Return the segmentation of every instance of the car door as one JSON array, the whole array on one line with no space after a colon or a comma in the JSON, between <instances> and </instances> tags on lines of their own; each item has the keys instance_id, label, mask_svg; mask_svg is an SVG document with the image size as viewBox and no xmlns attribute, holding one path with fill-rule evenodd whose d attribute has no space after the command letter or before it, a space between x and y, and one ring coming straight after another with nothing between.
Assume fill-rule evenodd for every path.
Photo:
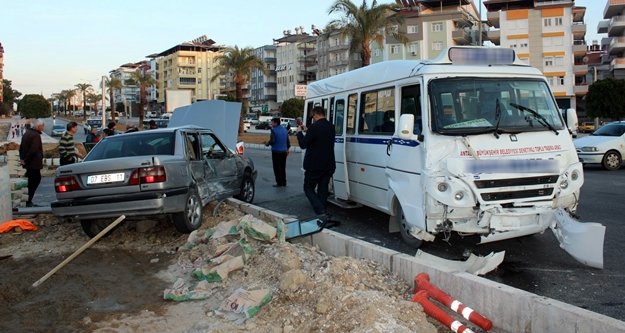
<instances>
[{"instance_id":1,"label":"car door","mask_svg":"<svg viewBox=\"0 0 625 333\"><path fill-rule=\"evenodd\" d=\"M197 187L198 193L204 203L213 199L210 196L211 194L208 189L206 178L206 170L204 161L201 157L200 140L199 132L189 131L183 134L185 145L186 154L188 161L188 166L193 180Z\"/></svg>"},{"instance_id":2,"label":"car door","mask_svg":"<svg viewBox=\"0 0 625 333\"><path fill-rule=\"evenodd\" d=\"M209 132L201 132L201 139L202 158L206 166L206 180L212 190L221 198L230 196L234 193L238 193L239 188L238 175L238 170L234 154L232 154L214 134Z\"/></svg>"}]
</instances>

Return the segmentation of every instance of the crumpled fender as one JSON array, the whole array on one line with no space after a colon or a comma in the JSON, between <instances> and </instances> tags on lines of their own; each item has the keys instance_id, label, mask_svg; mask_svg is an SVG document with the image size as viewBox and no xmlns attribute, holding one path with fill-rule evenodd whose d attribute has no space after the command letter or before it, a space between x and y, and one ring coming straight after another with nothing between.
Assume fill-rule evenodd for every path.
<instances>
[{"instance_id":1,"label":"crumpled fender","mask_svg":"<svg viewBox=\"0 0 625 333\"><path fill-rule=\"evenodd\" d=\"M602 224L591 222L579 222L572 218L567 212L562 209L558 209L554 213L555 222L551 226L552 231L560 243L560 247L562 248L574 258L584 264L596 268L603 269L603 251L605 228Z\"/></svg>"}]
</instances>

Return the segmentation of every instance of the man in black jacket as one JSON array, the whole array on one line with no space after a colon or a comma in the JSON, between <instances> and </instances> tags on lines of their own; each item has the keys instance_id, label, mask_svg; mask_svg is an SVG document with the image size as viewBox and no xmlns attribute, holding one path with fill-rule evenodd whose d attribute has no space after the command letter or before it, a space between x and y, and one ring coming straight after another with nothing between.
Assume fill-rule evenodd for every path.
<instances>
[{"instance_id":1,"label":"man in black jacket","mask_svg":"<svg viewBox=\"0 0 625 333\"><path fill-rule=\"evenodd\" d=\"M28 200L25 206L30 207L34 206L32 202L35 192L39 185L41 180L41 170L43 167L43 149L41 137L41 134L44 128L44 124L42 120L36 119L32 126L27 129L22 138L19 150L20 163L26 170L25 176L27 177L28 181L27 187L28 189Z\"/></svg>"},{"instance_id":2,"label":"man in black jacket","mask_svg":"<svg viewBox=\"0 0 625 333\"><path fill-rule=\"evenodd\" d=\"M305 170L304 183L304 192L317 215L327 215L326 206L326 201L329 194L328 188L329 182L335 170L335 159L334 152L335 130L334 126L326 119L324 110L319 105L312 110L313 123L306 131L305 136L303 133L303 125L298 126L297 137L299 145L302 149L306 149L303 166Z\"/></svg>"}]
</instances>

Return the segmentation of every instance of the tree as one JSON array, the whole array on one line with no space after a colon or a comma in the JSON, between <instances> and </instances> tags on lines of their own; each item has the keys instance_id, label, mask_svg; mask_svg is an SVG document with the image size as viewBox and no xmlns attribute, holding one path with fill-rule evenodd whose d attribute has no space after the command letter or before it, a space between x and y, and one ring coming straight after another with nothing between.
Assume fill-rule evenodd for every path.
<instances>
[{"instance_id":1,"label":"tree","mask_svg":"<svg viewBox=\"0 0 625 333\"><path fill-rule=\"evenodd\" d=\"M280 108L282 116L290 118L298 118L303 116L304 106L304 100L297 98L292 98L287 100L286 100L281 104Z\"/></svg>"},{"instance_id":2,"label":"tree","mask_svg":"<svg viewBox=\"0 0 625 333\"><path fill-rule=\"evenodd\" d=\"M4 79L2 80L3 90L3 101L0 105L0 114L6 115L10 115L13 110L13 105L18 98L23 94L18 91L13 89L11 86L12 81Z\"/></svg>"},{"instance_id":3,"label":"tree","mask_svg":"<svg viewBox=\"0 0 625 333\"><path fill-rule=\"evenodd\" d=\"M258 57L254 53L254 49L249 47L240 49L236 46L230 47L224 49L222 54L216 57L218 64L215 75L211 78L211 82L223 75L232 74L235 85L235 97L237 101L242 102L242 109L240 115L239 134L244 132L244 112L247 108L244 102L243 89L248 83L252 70L257 69L267 74L265 63Z\"/></svg>"},{"instance_id":4,"label":"tree","mask_svg":"<svg viewBox=\"0 0 625 333\"><path fill-rule=\"evenodd\" d=\"M130 75L135 85L139 86L140 91L139 110L139 126L142 130L143 124L145 108L147 104L147 88L151 86L156 84L156 80L148 73L144 72L142 69L138 69Z\"/></svg>"},{"instance_id":5,"label":"tree","mask_svg":"<svg viewBox=\"0 0 625 333\"><path fill-rule=\"evenodd\" d=\"M586 112L589 117L596 117L609 118L613 120L619 120L625 116L625 80L609 78L597 81L590 85L588 93L585 97L586 101Z\"/></svg>"},{"instance_id":6,"label":"tree","mask_svg":"<svg viewBox=\"0 0 625 333\"><path fill-rule=\"evenodd\" d=\"M383 45L385 36L384 32L392 36L399 41L405 43L407 39L404 34L399 32L397 27L403 25L404 18L393 13L401 8L395 4L378 4L376 0L373 0L370 9L366 0L358 7L349 0L337 0L329 9L328 14L338 13L342 13L343 17L329 22L324 32L323 36L327 36L336 31L340 32L341 36L349 38L350 42L350 51L356 53L360 53L363 67L370 65L371 53L371 43L375 42L379 45Z\"/></svg>"},{"instance_id":7,"label":"tree","mask_svg":"<svg viewBox=\"0 0 625 333\"><path fill-rule=\"evenodd\" d=\"M102 94L98 94L91 92L87 94L87 100L90 104L90 111L97 110L97 104L101 102L102 100Z\"/></svg>"},{"instance_id":8,"label":"tree","mask_svg":"<svg viewBox=\"0 0 625 333\"><path fill-rule=\"evenodd\" d=\"M17 110L19 114L26 118L42 118L51 116L50 104L43 96L34 94L27 94L19 101Z\"/></svg>"},{"instance_id":9,"label":"tree","mask_svg":"<svg viewBox=\"0 0 625 333\"><path fill-rule=\"evenodd\" d=\"M88 83L80 83L75 85L76 88L82 93L83 101L83 120L86 120L86 113L87 93L92 87L92 85Z\"/></svg>"},{"instance_id":10,"label":"tree","mask_svg":"<svg viewBox=\"0 0 625 333\"><path fill-rule=\"evenodd\" d=\"M111 117L113 121L115 121L116 105L114 102L114 91L122 88L122 81L117 78L111 77L106 79L105 83L109 94L109 100L111 107Z\"/></svg>"}]
</instances>

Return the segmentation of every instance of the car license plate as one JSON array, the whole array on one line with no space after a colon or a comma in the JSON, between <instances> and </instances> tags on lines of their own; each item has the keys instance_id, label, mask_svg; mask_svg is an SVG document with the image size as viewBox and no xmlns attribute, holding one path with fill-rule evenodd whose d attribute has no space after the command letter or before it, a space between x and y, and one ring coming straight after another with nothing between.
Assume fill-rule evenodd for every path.
<instances>
[{"instance_id":1,"label":"car license plate","mask_svg":"<svg viewBox=\"0 0 625 333\"><path fill-rule=\"evenodd\" d=\"M94 175L88 176L87 181L87 185L98 184L111 183L116 182L120 182L124 181L124 173L109 173L111 174L106 174Z\"/></svg>"}]
</instances>

